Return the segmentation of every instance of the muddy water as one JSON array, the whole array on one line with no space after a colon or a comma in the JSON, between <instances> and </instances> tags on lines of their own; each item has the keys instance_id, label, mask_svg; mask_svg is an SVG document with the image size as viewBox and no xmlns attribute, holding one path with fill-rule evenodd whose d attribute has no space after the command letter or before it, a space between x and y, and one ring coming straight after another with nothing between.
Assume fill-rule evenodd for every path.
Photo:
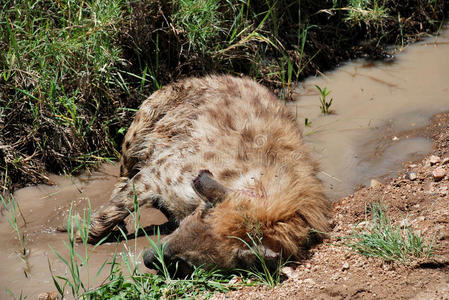
<instances>
[{"instance_id":1,"label":"muddy water","mask_svg":"<svg viewBox=\"0 0 449 300\"><path fill-rule=\"evenodd\" d=\"M304 129L305 139L321 163L322 171L319 175L325 183L328 195L332 199L348 194L359 184L368 184L371 178L379 178L385 175L392 175L400 169L403 162L413 160L430 151L432 142L417 135L418 129L426 125L433 113L449 110L449 30L437 39L433 38L404 50L392 63L358 61L349 63L335 71L317 78L308 79L297 90L297 101L287 104L296 114L299 123L304 127L304 119L308 118L312 123ZM32 299L42 292L55 290L48 266L48 260L55 275L68 276L66 267L57 259L50 247L66 258L68 253L64 245L66 235L55 230L63 221L69 210L70 204L74 200L74 210L81 213L86 206L89 198L94 209L107 201L118 174L118 167L106 164L98 171L75 178L59 176L51 176L56 186L44 186L30 187L17 191L15 197L20 205L27 224L19 221L20 228L26 233L26 248L30 250L27 261L30 269L26 271L26 263L18 256L19 244L4 215L0 215L0 299L10 298L5 288L11 289L18 297L21 291ZM91 286L100 285L107 275L107 268L94 280L95 273L105 260L110 259L114 253L131 253L136 256L148 243L143 237L124 244L104 244L94 250L90 247L91 256L89 273ZM320 113L318 93L314 85L331 90L330 97L334 99L331 106L332 114L324 116ZM159 224L165 220L160 212L151 208L142 208L142 225ZM87 273L83 272L83 279L87 281ZM77 251L83 251L82 246L77 246Z\"/></svg>"},{"instance_id":2,"label":"muddy water","mask_svg":"<svg viewBox=\"0 0 449 300\"><path fill-rule=\"evenodd\" d=\"M25 243L30 252L27 259L30 269L27 270L27 264L19 255L19 243L8 224L5 216L0 217L0 252L2 256L0 266L0 299L10 298L4 288L12 290L18 296L21 290L32 299L37 297L38 293L56 290L53 284L49 267L49 261L55 275L69 276L68 270L56 256L51 249L52 248L66 259L68 258L68 251L64 244L67 239L67 233L59 233L56 228L64 223L73 199L73 213L82 215L88 205L88 199L94 209L107 202L119 172L118 165L104 164L99 170L91 173L86 173L76 178L52 175L50 179L55 182L54 186L43 185L21 189L14 194L15 198L20 206L27 224L23 227L23 220L19 220L20 229L26 232ZM89 263L89 272L83 267L81 275L83 281L88 282L88 273L90 285L94 287L99 285L106 279L110 268L106 267L95 280L96 273L107 259L110 262L115 252L118 256L129 253L136 257L143 249L150 247L144 236L136 240L131 240L127 243L123 242L117 245L113 243L103 244L95 249L89 245L89 252L91 256ZM140 223L144 226L163 223L166 219L158 210L144 206L141 210L142 218ZM128 217L127 228L129 232L133 232L133 219ZM84 249L81 244L75 248L79 253L84 254ZM146 272L145 267L141 265L139 269Z\"/></svg>"},{"instance_id":3,"label":"muddy water","mask_svg":"<svg viewBox=\"0 0 449 300\"><path fill-rule=\"evenodd\" d=\"M305 139L320 162L322 171L319 175L325 183L328 196L333 199L349 194L360 184L369 185L371 178L378 178L385 175L395 175L400 169L403 162L415 160L431 150L431 141L415 135L418 129L425 126L433 114L449 110L449 32L447 29L439 38L434 37L406 49L390 62L368 62L364 60L349 63L334 71L318 77L309 79L299 86L296 91L295 102L287 104L295 112L298 121L304 128ZM331 91L327 99L333 98L330 115L323 115L320 111L319 93L315 85ZM312 122L309 126L304 126L305 118Z\"/></svg>"}]
</instances>

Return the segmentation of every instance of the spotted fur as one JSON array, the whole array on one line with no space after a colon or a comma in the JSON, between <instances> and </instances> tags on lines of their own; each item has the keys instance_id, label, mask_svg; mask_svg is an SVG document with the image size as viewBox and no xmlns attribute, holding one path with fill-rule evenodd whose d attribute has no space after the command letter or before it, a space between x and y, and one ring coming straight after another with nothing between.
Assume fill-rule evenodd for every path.
<instances>
[{"instance_id":1,"label":"spotted fur","mask_svg":"<svg viewBox=\"0 0 449 300\"><path fill-rule=\"evenodd\" d=\"M261 237L264 248L284 256L301 256L311 228L323 233L327 230L330 211L329 205L323 194L321 183L316 177L317 167L303 142L299 128L294 117L273 93L266 88L247 78L239 78L228 76L210 76L202 78L189 78L167 86L151 95L141 106L125 137L122 148L121 175L111 197L111 202L96 213L91 224L90 241L97 241L125 218L133 207L134 190L141 205L148 201L165 211L170 221L180 227L166 238L168 255L191 264L213 264L227 268L233 267L244 260L245 246L241 241L232 237L248 240L248 234ZM214 179L230 191L227 195L212 207L208 207L192 186L192 181L203 170L209 170Z\"/></svg>"}]
</instances>

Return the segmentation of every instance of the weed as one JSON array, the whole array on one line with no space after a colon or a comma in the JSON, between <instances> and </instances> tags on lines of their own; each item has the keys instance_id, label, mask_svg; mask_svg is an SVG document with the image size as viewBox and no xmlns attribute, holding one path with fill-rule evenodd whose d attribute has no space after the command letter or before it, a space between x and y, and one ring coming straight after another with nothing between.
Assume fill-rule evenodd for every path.
<instances>
[{"instance_id":1,"label":"weed","mask_svg":"<svg viewBox=\"0 0 449 300\"><path fill-rule=\"evenodd\" d=\"M89 290L91 282L89 275L89 262L90 256L88 244L88 239L91 216L91 211L90 200L88 203L88 209L83 211L83 215L80 219L76 216L72 215L72 204L70 208L67 220L67 226L68 242L63 242L69 251L69 258L65 259L62 255L52 248L51 249L60 261L62 261L69 271L71 277L67 277L60 275L54 275L49 260L49 267L55 286L62 297L64 297L66 287L69 286L74 297L76 298L81 296ZM76 250L76 239L81 240L84 249L84 253L81 253ZM98 277L106 264L106 260L96 273L95 279ZM82 280L82 270L83 268L87 278L86 282ZM94 249L103 242L108 237L105 237L94 246ZM62 286L58 281L58 280L62 281Z\"/></svg>"},{"instance_id":2,"label":"weed","mask_svg":"<svg viewBox=\"0 0 449 300\"><path fill-rule=\"evenodd\" d=\"M369 26L382 26L385 20L389 17L388 13L388 9L384 5L385 1L375 0L349 0L349 3L348 7L344 8L348 13L346 21L360 26L363 23Z\"/></svg>"},{"instance_id":3,"label":"weed","mask_svg":"<svg viewBox=\"0 0 449 300\"><path fill-rule=\"evenodd\" d=\"M304 123L304 124L306 127L310 127L312 123L312 121L311 121L307 118L305 118Z\"/></svg>"},{"instance_id":4,"label":"weed","mask_svg":"<svg viewBox=\"0 0 449 300\"><path fill-rule=\"evenodd\" d=\"M268 262L265 258L265 254L261 247L262 243L262 236L253 237L251 234L247 233L250 243L240 238L234 237L230 237L236 239L240 241L246 245L253 255L255 255L259 265L252 266L249 270L241 269L237 270L245 273L254 278L258 281L272 288L279 284L281 279L281 270L283 266L288 263L288 258L284 263L281 255L277 258L277 262L275 266L272 265L272 262Z\"/></svg>"},{"instance_id":5,"label":"weed","mask_svg":"<svg viewBox=\"0 0 449 300\"><path fill-rule=\"evenodd\" d=\"M332 97L328 102L327 98L331 91L328 91L326 86L324 89L322 89L317 85L314 86L318 89L318 90L320 94L320 101L321 105L320 108L322 113L324 114L328 114L330 113L329 109L332 103L333 99Z\"/></svg>"},{"instance_id":6,"label":"weed","mask_svg":"<svg viewBox=\"0 0 449 300\"><path fill-rule=\"evenodd\" d=\"M125 63L120 49L114 42L117 36L123 17L123 8L128 5L127 1L116 0L105 3L97 0L81 1L70 0L63 2L42 0L34 1L10 1L6 0L0 11L0 24L6 30L0 30L0 47L8 51L0 51L2 88L0 100L2 111L10 120L1 135L5 141L15 140L14 145L6 150L5 159L2 163L8 165L15 175L17 169L23 173L37 177L44 182L46 178L38 172L44 160L47 169L54 171L69 171L79 165L85 166L96 165L98 157L105 157L114 152L115 142L104 138L102 125L108 118L105 113L115 111L117 103L111 103L112 93L129 93L129 84L124 78L120 69ZM102 148L95 156L80 157L80 153L89 153ZM52 154L50 163L47 152ZM23 140L17 137L26 136Z\"/></svg>"},{"instance_id":7,"label":"weed","mask_svg":"<svg viewBox=\"0 0 449 300\"><path fill-rule=\"evenodd\" d=\"M372 217L372 222L367 230L358 232L343 238L345 240L350 240L344 244L363 255L375 257L379 257L386 261L399 261L403 263L407 263L411 257L429 257L433 251L433 245L428 243L423 237L415 233L411 228L401 229L400 227L392 225L390 219L385 213L385 209L381 203L376 203L371 205L370 210Z\"/></svg>"},{"instance_id":8,"label":"weed","mask_svg":"<svg viewBox=\"0 0 449 300\"><path fill-rule=\"evenodd\" d=\"M17 239L20 243L20 249L19 256L21 260L25 263L25 267L24 272L27 277L30 271L30 266L28 260L29 252L26 246L26 240L24 231L20 229L18 218L17 220L18 213L21 216L24 226L26 226L26 222L22 212L18 203L12 195L8 197L7 201L4 196L0 194L0 199L3 206L7 213L7 219L9 224L13 229L16 235Z\"/></svg>"},{"instance_id":9,"label":"weed","mask_svg":"<svg viewBox=\"0 0 449 300\"><path fill-rule=\"evenodd\" d=\"M220 5L218 0L181 0L177 2L177 9L173 16L173 20L179 27L184 29L185 34L188 36L189 46L195 49L199 49L203 54L207 51L212 49L211 44L219 35L221 28L221 22L219 9Z\"/></svg>"}]
</instances>

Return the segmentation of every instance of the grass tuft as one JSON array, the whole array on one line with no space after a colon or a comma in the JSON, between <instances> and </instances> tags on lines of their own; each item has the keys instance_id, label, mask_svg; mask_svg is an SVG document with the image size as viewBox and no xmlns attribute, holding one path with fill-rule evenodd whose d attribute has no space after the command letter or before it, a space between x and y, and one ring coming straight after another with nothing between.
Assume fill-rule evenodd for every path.
<instances>
[{"instance_id":1,"label":"grass tuft","mask_svg":"<svg viewBox=\"0 0 449 300\"><path fill-rule=\"evenodd\" d=\"M255 280L273 288L278 285L281 281L281 269L288 263L288 259L284 262L281 255L277 257L275 266L272 261L268 261L265 257L263 247L261 247L262 243L262 237L260 236L253 237L252 235L248 233L249 242L237 237L230 237L235 238L245 244L251 252L256 258L256 262L258 263L248 269L239 269L237 270L246 273L249 277L257 279Z\"/></svg>"},{"instance_id":2,"label":"grass tuft","mask_svg":"<svg viewBox=\"0 0 449 300\"><path fill-rule=\"evenodd\" d=\"M404 263L409 262L411 258L418 258L422 257L427 258L432 255L433 250L433 243L429 243L420 235L416 233L410 228L402 229L398 226L393 225L388 217L385 213L385 207L380 203L371 204L370 210L372 217L371 224L367 230L363 230L343 238L347 242L344 244L357 252L365 256L372 257L378 257L386 261L398 261Z\"/></svg>"},{"instance_id":3,"label":"grass tuft","mask_svg":"<svg viewBox=\"0 0 449 300\"><path fill-rule=\"evenodd\" d=\"M348 7L344 8L347 10L347 17L345 20L349 23L360 26L361 24L365 24L367 26L383 26L385 21L389 17L388 10L385 6L385 0L350 0Z\"/></svg>"},{"instance_id":4,"label":"grass tuft","mask_svg":"<svg viewBox=\"0 0 449 300\"><path fill-rule=\"evenodd\" d=\"M217 39L222 29L220 13L220 0L181 0L176 2L176 11L172 17L177 27L181 28L188 37L189 45L193 50L200 50L203 54L208 51L213 51L212 43Z\"/></svg>"},{"instance_id":5,"label":"grass tuft","mask_svg":"<svg viewBox=\"0 0 449 300\"><path fill-rule=\"evenodd\" d=\"M329 107L330 109L330 107L332 103L333 99L332 97L329 101L327 98L331 92L331 91L326 88L328 87L324 87L324 89L322 89L317 85L315 85L316 89L319 91L320 95L320 108L322 113L325 114L329 114L330 112Z\"/></svg>"}]
</instances>

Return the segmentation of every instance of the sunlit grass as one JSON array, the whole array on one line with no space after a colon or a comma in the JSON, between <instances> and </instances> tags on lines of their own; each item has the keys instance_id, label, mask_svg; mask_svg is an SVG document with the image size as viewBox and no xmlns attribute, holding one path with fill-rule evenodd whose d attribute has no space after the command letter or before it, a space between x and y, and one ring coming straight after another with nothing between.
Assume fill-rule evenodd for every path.
<instances>
[{"instance_id":1,"label":"sunlit grass","mask_svg":"<svg viewBox=\"0 0 449 300\"><path fill-rule=\"evenodd\" d=\"M380 203L371 204L370 211L373 218L366 229L356 229L356 232L343 238L346 245L355 251L365 256L374 257L378 257L386 261L399 261L403 263L409 262L412 258L429 257L433 251L433 243L426 240L421 235L416 233L409 227L403 229L396 225L393 225L385 212L384 206Z\"/></svg>"}]
</instances>

